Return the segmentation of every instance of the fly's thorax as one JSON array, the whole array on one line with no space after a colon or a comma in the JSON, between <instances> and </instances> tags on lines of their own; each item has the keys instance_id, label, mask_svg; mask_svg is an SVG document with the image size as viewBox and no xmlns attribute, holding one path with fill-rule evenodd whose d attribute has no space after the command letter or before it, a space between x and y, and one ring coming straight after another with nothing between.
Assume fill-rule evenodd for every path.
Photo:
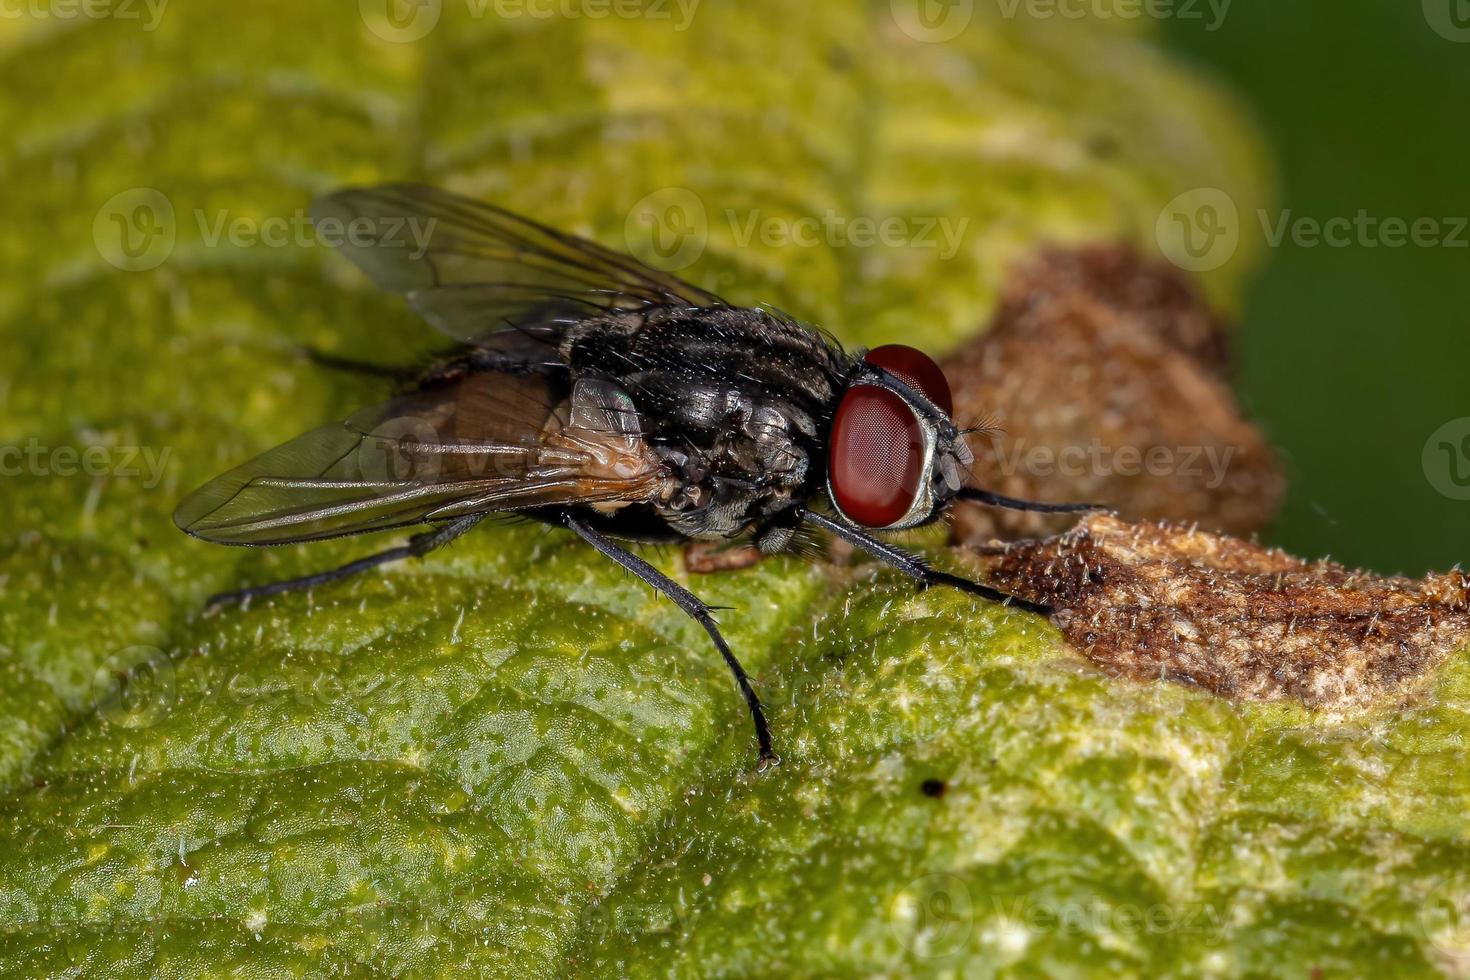
<instances>
[{"instance_id":1,"label":"fly's thorax","mask_svg":"<svg viewBox=\"0 0 1470 980\"><path fill-rule=\"evenodd\" d=\"M814 332L765 311L728 307L700 309L668 307L605 315L570 327L562 350L575 375L605 378L629 394L642 425L642 437L656 450L668 478L653 506L678 533L693 537L734 537L807 499L821 486L822 433L838 383L851 362Z\"/></svg>"},{"instance_id":2,"label":"fly's thorax","mask_svg":"<svg viewBox=\"0 0 1470 980\"><path fill-rule=\"evenodd\" d=\"M574 373L592 372L621 382L632 391L661 400L684 385L720 386L747 396L768 395L783 398L813 415L830 406L850 369L851 359L817 333L792 320L761 309L721 306L708 308L665 306L598 315L567 327L559 352Z\"/></svg>"}]
</instances>

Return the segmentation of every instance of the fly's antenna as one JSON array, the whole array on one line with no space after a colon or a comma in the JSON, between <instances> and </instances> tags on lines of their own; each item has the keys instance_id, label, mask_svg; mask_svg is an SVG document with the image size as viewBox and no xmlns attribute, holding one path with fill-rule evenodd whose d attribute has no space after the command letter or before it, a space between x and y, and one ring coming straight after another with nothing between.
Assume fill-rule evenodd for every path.
<instances>
[{"instance_id":1,"label":"fly's antenna","mask_svg":"<svg viewBox=\"0 0 1470 980\"><path fill-rule=\"evenodd\" d=\"M993 413L987 413L972 424L959 430L960 435L978 434L983 435L1004 435L1006 430L999 416Z\"/></svg>"},{"instance_id":2,"label":"fly's antenna","mask_svg":"<svg viewBox=\"0 0 1470 980\"><path fill-rule=\"evenodd\" d=\"M962 487L955 496L960 499L1012 510L1045 513L1081 513L1095 511L1112 511L1106 505L1094 503L1049 503L1010 497L976 487Z\"/></svg>"}]
</instances>

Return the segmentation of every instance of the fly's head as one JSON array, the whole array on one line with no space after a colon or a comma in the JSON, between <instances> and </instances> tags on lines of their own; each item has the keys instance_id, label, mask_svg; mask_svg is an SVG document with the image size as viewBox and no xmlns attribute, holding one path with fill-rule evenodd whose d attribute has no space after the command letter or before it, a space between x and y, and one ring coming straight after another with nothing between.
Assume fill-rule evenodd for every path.
<instances>
[{"instance_id":1,"label":"fly's head","mask_svg":"<svg viewBox=\"0 0 1470 980\"><path fill-rule=\"evenodd\" d=\"M870 530L889 531L918 527L937 518L962 487L973 457L951 418L952 395L940 367L924 353L903 345L884 345L865 354L842 396L834 417L828 449L827 488L832 505L848 522Z\"/></svg>"}]
</instances>

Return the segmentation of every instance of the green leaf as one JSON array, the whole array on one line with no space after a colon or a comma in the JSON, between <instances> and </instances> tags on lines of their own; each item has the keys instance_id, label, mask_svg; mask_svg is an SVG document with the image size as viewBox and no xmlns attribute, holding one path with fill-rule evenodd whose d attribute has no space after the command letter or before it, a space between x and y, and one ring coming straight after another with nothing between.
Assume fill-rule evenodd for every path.
<instances>
[{"instance_id":1,"label":"green leaf","mask_svg":"<svg viewBox=\"0 0 1470 980\"><path fill-rule=\"evenodd\" d=\"M0 973L90 976L789 973L1414 975L1464 968L1470 788L1462 758L1470 682L1456 661L1409 707L1340 719L1100 677L1041 620L940 591L919 595L890 573L781 560L688 583L713 603L769 706L784 766L756 777L750 726L723 666L697 627L638 583L556 530L496 525L422 562L205 620L196 611L211 590L329 567L388 538L244 553L184 539L167 516L183 492L223 467L382 394L376 386L309 366L297 344L404 361L435 343L398 301L373 293L334 256L290 231L313 195L344 183L413 176L470 191L619 247L644 247L637 203L692 193L707 228L687 275L739 302L772 302L855 343L951 344L984 320L1010 262L1045 241L1134 240L1149 246L1161 205L1194 187L1225 188L1246 215L1261 202L1261 154L1229 101L1159 57L1146 37L1096 21L1006 19L978 4L968 29L945 45L917 41L900 27L903 3L704 0L684 25L675 3L633 18L587 2L548 20L519 5L427 4L440 20L413 43L366 4L196 1L166 7L151 28L143 5L117 3L98 16L0 19L0 162L12 193L0 235L0 315L6 328L0 445L24 449L19 475L5 475L0 624ZM952 257L920 244L741 242L746 221L821 216L968 220ZM1205 280L1217 304L1232 306L1251 256L1241 252ZM280 247L214 231L274 219L288 239ZM102 472L88 473L58 450L104 447ZM674 554L648 555L686 581Z\"/></svg>"}]
</instances>

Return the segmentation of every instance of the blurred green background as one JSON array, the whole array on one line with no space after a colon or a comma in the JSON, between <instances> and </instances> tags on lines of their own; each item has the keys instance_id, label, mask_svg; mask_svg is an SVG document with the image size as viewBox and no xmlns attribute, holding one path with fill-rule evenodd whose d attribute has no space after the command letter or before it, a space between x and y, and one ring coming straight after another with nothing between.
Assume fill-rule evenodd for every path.
<instances>
[{"instance_id":1,"label":"blurred green background","mask_svg":"<svg viewBox=\"0 0 1470 980\"><path fill-rule=\"evenodd\" d=\"M1450 458L1431 448L1432 467L1422 458L1427 439L1449 421L1470 415L1470 229L1459 229L1458 247L1374 246L1374 237L1347 247L1283 245L1265 249L1265 265L1247 298L1240 347L1240 384L1248 405L1280 447L1291 485L1287 506L1268 539L1299 554L1331 557L1387 572L1418 573L1470 560L1470 501L1453 499L1435 489L1449 478ZM1212 16L1163 20L1174 51L1224 78L1254 109L1279 162L1278 197L1269 218L1355 219L1361 209L1376 218L1436 219L1447 238L1470 212L1470 137L1465 100L1470 93L1470 4L1463 0L1297 0L1291 3L1233 3L1211 31ZM1265 237L1258 216L1241 214L1243 234Z\"/></svg>"}]
</instances>

